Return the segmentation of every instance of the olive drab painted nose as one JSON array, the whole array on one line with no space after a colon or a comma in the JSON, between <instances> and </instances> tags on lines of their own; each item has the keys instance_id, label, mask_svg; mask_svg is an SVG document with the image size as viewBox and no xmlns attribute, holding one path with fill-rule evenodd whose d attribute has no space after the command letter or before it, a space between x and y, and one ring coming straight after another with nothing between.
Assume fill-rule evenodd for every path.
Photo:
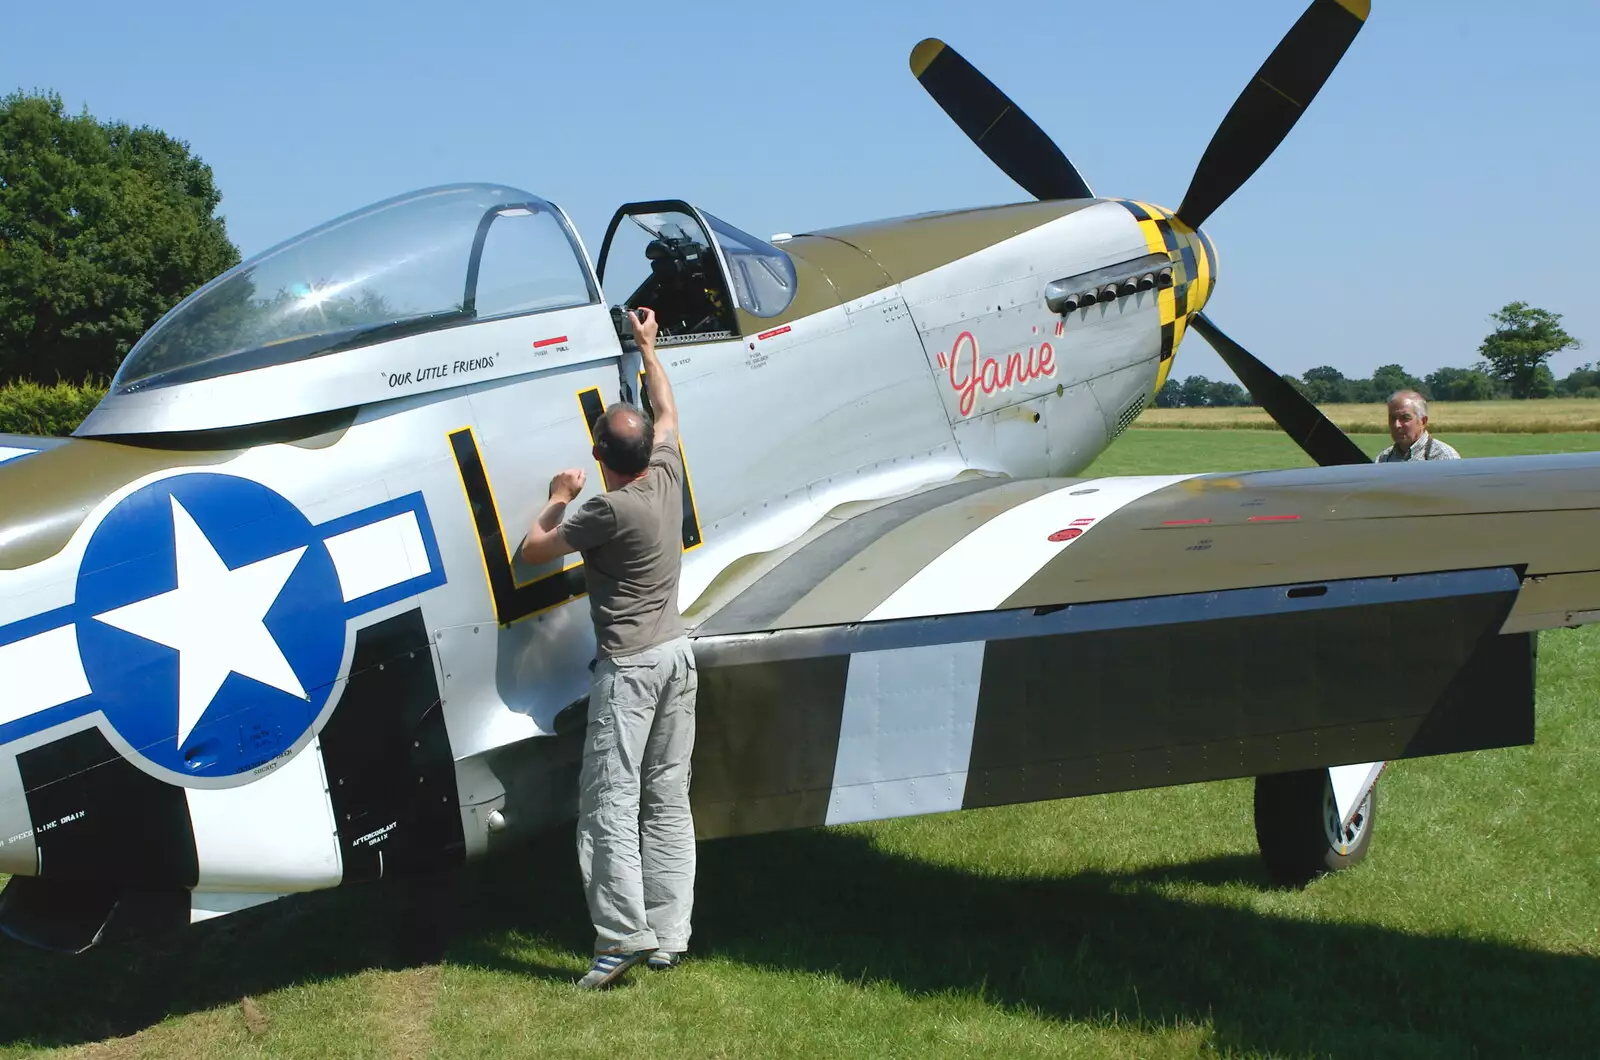
<instances>
[{"instance_id":1,"label":"olive drab painted nose","mask_svg":"<svg viewBox=\"0 0 1600 1060\"><path fill-rule=\"evenodd\" d=\"M170 450L126 445L84 438L44 438L0 435L0 571L16 570L38 563L58 553L97 504L119 489L147 475L167 469L215 464L236 455L237 450Z\"/></svg>"}]
</instances>

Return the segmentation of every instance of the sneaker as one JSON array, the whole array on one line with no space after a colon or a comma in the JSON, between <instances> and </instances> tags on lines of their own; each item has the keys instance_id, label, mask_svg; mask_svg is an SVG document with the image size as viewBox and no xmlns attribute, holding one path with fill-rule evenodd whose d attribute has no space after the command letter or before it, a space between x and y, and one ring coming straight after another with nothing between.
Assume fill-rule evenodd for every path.
<instances>
[{"instance_id":1,"label":"sneaker","mask_svg":"<svg viewBox=\"0 0 1600 1060\"><path fill-rule=\"evenodd\" d=\"M660 950L656 950L649 955L646 962L648 968L655 971L670 970L679 964L683 957L683 953Z\"/></svg>"},{"instance_id":2,"label":"sneaker","mask_svg":"<svg viewBox=\"0 0 1600 1060\"><path fill-rule=\"evenodd\" d=\"M625 974L627 970L646 958L651 951L640 951L603 954L596 956L589 971L576 985L581 989L599 989L609 986Z\"/></svg>"}]
</instances>

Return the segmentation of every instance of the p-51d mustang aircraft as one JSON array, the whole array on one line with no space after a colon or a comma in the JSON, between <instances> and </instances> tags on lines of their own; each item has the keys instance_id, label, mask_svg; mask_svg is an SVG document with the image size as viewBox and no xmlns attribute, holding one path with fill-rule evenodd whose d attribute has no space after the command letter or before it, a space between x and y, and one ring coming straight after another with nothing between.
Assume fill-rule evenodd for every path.
<instances>
[{"instance_id":1,"label":"p-51d mustang aircraft","mask_svg":"<svg viewBox=\"0 0 1600 1060\"><path fill-rule=\"evenodd\" d=\"M982 75L937 40L915 47L912 72L962 129L1037 201L870 223L763 241L679 200L626 204L609 225L595 271L564 212L539 196L496 184L438 187L375 204L271 249L210 282L158 322L127 356L105 399L71 439L0 438L0 871L15 874L0 901L0 926L16 937L72 951L137 931L206 919L291 893L446 867L571 818L592 642L581 564L525 567L515 549L555 470L590 460L590 425L609 401L649 402L638 356L602 290L656 310L682 414L686 467L682 602L702 669L693 801L702 838L1255 775L1258 836L1274 872L1295 879L1360 858L1370 841L1374 782L1384 760L1530 742L1535 631L1600 616L1599 461L1589 455L1375 467L1289 386L1200 315L1217 279L1217 254L1199 226L1273 152L1362 27L1366 0L1313 0L1215 133L1179 210L1094 195L1062 153ZM1086 479L1076 476L1135 418L1164 379L1187 328L1205 333L1277 421L1324 467L1299 471Z\"/></svg>"}]
</instances>

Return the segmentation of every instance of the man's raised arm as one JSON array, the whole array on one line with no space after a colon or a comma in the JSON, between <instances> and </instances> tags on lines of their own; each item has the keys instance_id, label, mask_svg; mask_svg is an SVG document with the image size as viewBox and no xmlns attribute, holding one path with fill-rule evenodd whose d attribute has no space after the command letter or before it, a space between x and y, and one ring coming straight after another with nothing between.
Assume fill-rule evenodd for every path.
<instances>
[{"instance_id":1,"label":"man's raised arm","mask_svg":"<svg viewBox=\"0 0 1600 1060\"><path fill-rule=\"evenodd\" d=\"M653 443L658 443L675 437L678 429L678 415L672 388L655 350L655 340L659 327L652 309L645 307L635 312L630 310L636 340L640 349L644 369L647 374L649 395L653 411L654 425Z\"/></svg>"}]
</instances>

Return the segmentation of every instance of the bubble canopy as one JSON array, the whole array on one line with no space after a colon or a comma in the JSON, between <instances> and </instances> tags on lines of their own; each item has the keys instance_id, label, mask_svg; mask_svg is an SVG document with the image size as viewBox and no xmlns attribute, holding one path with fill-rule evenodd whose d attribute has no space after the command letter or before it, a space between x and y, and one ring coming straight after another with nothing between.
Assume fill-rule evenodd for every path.
<instances>
[{"instance_id":1,"label":"bubble canopy","mask_svg":"<svg viewBox=\"0 0 1600 1060\"><path fill-rule=\"evenodd\" d=\"M211 281L174 307L130 351L112 383L112 393L130 393L306 359L448 327L596 303L600 297L576 239L557 208L526 191L494 184L462 184L430 188L391 198L335 219L255 256Z\"/></svg>"}]
</instances>

